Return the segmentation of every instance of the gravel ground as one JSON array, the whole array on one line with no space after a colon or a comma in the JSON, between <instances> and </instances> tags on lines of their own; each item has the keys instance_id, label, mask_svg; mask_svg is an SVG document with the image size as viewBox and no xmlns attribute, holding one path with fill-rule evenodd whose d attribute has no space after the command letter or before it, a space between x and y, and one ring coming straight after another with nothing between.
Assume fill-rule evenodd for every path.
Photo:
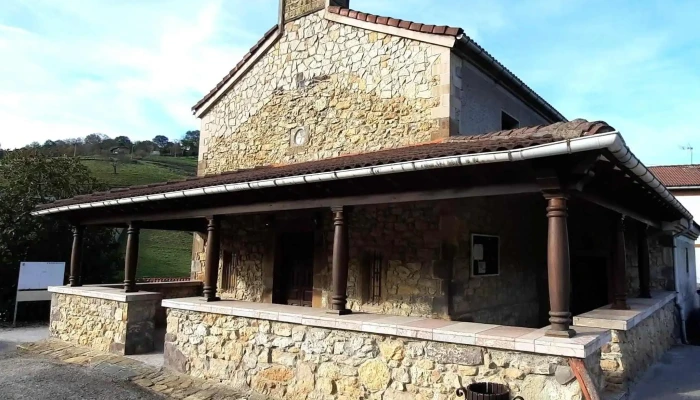
<instances>
[{"instance_id":1,"label":"gravel ground","mask_svg":"<svg viewBox=\"0 0 700 400\"><path fill-rule=\"evenodd\" d=\"M23 353L19 354L15 349L15 345L5 342L4 350L0 350L0 397L4 400L13 400L17 399L28 400L96 399L118 399L122 400L140 399L147 400L164 398L127 381L116 378L94 369L61 363L43 357Z\"/></svg>"}]
</instances>

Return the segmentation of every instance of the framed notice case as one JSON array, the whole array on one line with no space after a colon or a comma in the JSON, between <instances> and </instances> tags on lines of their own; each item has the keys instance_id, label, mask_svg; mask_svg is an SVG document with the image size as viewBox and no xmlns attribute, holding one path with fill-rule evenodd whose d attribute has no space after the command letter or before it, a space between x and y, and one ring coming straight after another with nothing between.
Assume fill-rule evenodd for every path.
<instances>
[{"instance_id":1,"label":"framed notice case","mask_svg":"<svg viewBox=\"0 0 700 400\"><path fill-rule=\"evenodd\" d=\"M500 274L500 237L498 236L479 234L471 234L471 274L473 277L496 276Z\"/></svg>"}]
</instances>

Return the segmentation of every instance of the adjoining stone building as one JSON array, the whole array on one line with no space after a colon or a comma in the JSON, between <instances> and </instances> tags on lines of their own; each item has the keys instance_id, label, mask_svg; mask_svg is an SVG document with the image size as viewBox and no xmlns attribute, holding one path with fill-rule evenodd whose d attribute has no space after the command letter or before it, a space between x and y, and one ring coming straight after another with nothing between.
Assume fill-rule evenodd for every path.
<instances>
[{"instance_id":1,"label":"adjoining stone building","mask_svg":"<svg viewBox=\"0 0 700 400\"><path fill-rule=\"evenodd\" d=\"M289 0L280 2L279 21L226 77L192 109L202 122L198 178L76 197L41 206L35 214L68 219L76 225L70 287L53 288L52 335L79 343L91 341L100 326L109 331L94 345L117 352L144 351L153 345L156 324L166 322L165 361L170 368L281 398L452 398L455 388L477 380L503 383L526 398L580 398L605 391L621 391L682 336L683 319L675 307L684 278L673 255L674 238L696 239L699 232L692 216L632 153L618 132L605 122L569 121L457 28L428 25L352 11L347 1ZM134 282L139 230L143 228L195 231L191 282L145 287ZM129 227L124 292L113 287L80 287L80 244L84 225Z\"/></svg>"}]
</instances>

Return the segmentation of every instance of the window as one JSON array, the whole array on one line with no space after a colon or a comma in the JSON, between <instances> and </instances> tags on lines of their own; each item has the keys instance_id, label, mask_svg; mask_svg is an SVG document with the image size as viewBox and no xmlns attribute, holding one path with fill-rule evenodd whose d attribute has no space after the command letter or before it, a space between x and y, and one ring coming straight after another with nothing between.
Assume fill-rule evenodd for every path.
<instances>
[{"instance_id":1,"label":"window","mask_svg":"<svg viewBox=\"0 0 700 400\"><path fill-rule=\"evenodd\" d=\"M228 291L236 288L236 277L237 257L231 252L227 251L223 251L222 263L221 282L221 291Z\"/></svg>"},{"instance_id":2,"label":"window","mask_svg":"<svg viewBox=\"0 0 700 400\"><path fill-rule=\"evenodd\" d=\"M519 127L519 121L510 115L503 111L501 113L501 129L504 130L509 130L514 129Z\"/></svg>"},{"instance_id":3,"label":"window","mask_svg":"<svg viewBox=\"0 0 700 400\"><path fill-rule=\"evenodd\" d=\"M370 298L370 302L377 303L381 301L381 281L382 263L382 259L381 255L375 252L372 259L371 270L371 277Z\"/></svg>"},{"instance_id":4,"label":"window","mask_svg":"<svg viewBox=\"0 0 700 400\"><path fill-rule=\"evenodd\" d=\"M362 296L363 302L376 303L381 302L382 296L382 290L383 258L379 252L375 251L365 255L362 279L363 285L362 292Z\"/></svg>"},{"instance_id":5,"label":"window","mask_svg":"<svg viewBox=\"0 0 700 400\"><path fill-rule=\"evenodd\" d=\"M471 237L471 254L472 276L474 277L499 275L500 271L500 237L489 235L473 234Z\"/></svg>"}]
</instances>

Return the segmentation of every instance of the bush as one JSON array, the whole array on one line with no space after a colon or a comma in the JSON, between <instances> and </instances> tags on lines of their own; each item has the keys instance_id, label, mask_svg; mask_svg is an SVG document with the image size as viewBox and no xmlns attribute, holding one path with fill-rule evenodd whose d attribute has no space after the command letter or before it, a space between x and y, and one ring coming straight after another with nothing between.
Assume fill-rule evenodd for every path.
<instances>
[{"instance_id":1,"label":"bush","mask_svg":"<svg viewBox=\"0 0 700 400\"><path fill-rule=\"evenodd\" d=\"M26 261L49 261L66 262L66 274L68 274L72 241L71 226L68 221L46 217L35 217L30 214L37 205L59 199L67 198L103 189L77 158L60 157L52 158L26 150L7 153L0 165L0 225L0 321L11 319L20 263ZM105 283L113 279L122 262L117 236L113 229L89 227L84 233L83 264L83 283Z\"/></svg>"}]
</instances>

